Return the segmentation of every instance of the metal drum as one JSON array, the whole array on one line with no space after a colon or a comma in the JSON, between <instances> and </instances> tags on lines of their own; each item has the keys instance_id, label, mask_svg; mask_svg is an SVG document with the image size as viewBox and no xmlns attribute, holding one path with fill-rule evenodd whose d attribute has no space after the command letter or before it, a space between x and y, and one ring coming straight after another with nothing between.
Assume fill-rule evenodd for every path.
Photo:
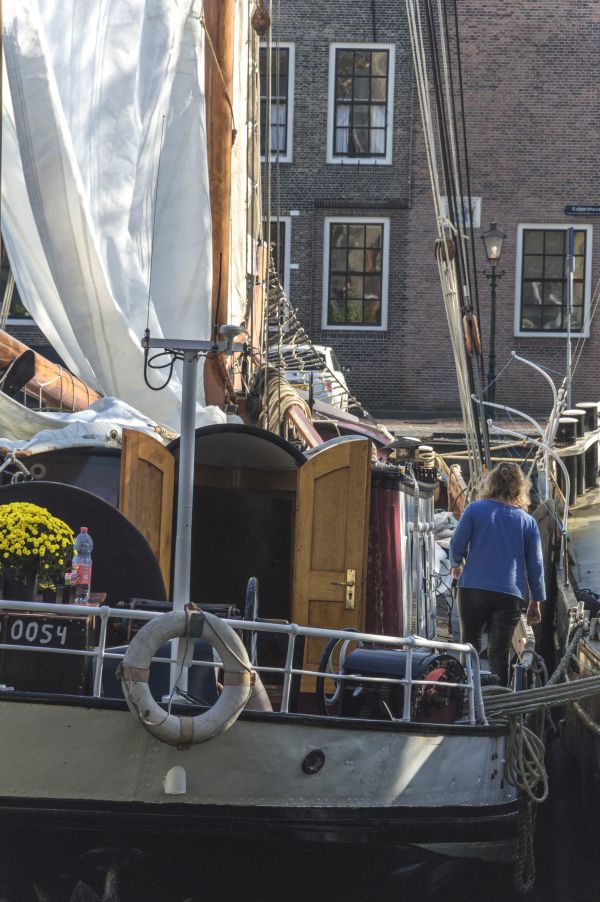
<instances>
[{"instance_id":1,"label":"metal drum","mask_svg":"<svg viewBox=\"0 0 600 902\"><path fill-rule=\"evenodd\" d=\"M575 406L576 409L583 410L585 414L585 432L597 431L599 422L598 411L599 406L597 402L578 402Z\"/></svg>"},{"instance_id":2,"label":"metal drum","mask_svg":"<svg viewBox=\"0 0 600 902\"><path fill-rule=\"evenodd\" d=\"M584 410L575 408L573 409L565 410L563 416L566 418L571 418L577 420L577 430L576 434L577 438L583 437L585 433L585 421L586 415Z\"/></svg>"},{"instance_id":3,"label":"metal drum","mask_svg":"<svg viewBox=\"0 0 600 902\"><path fill-rule=\"evenodd\" d=\"M567 447L576 443L577 436L577 418L571 417L563 416L559 418L555 441L557 447Z\"/></svg>"}]
</instances>

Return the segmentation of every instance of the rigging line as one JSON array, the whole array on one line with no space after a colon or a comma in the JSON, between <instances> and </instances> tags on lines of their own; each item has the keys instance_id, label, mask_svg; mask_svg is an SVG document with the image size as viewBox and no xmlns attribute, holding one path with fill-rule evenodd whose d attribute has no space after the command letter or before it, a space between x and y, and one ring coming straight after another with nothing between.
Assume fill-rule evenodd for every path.
<instances>
[{"instance_id":1,"label":"rigging line","mask_svg":"<svg viewBox=\"0 0 600 902\"><path fill-rule=\"evenodd\" d=\"M467 194L469 202L469 227L472 247L473 261L474 294L475 294L477 316L480 320L480 312L476 257L474 231L472 211L472 200L471 185L466 123L463 82L462 60L458 14L456 0L454 0L454 9L456 44L457 64L459 88L460 108L462 125L466 183L467 187Z\"/></svg>"},{"instance_id":2,"label":"rigging line","mask_svg":"<svg viewBox=\"0 0 600 902\"><path fill-rule=\"evenodd\" d=\"M151 286L153 262L154 243L156 222L158 189L164 134L166 117L163 113L161 128L161 132L155 189L154 196L154 207L152 225L152 237L149 264L147 303L147 308L146 331L149 331L150 304L151 298Z\"/></svg>"},{"instance_id":3,"label":"rigging line","mask_svg":"<svg viewBox=\"0 0 600 902\"><path fill-rule=\"evenodd\" d=\"M233 106L227 87L223 71L219 63L211 37L205 21L204 15L200 17L200 22L205 32L212 55L213 61L216 67L222 81L224 94L226 102L230 110L232 126L232 144L234 143L237 133Z\"/></svg>"},{"instance_id":4,"label":"rigging line","mask_svg":"<svg viewBox=\"0 0 600 902\"><path fill-rule=\"evenodd\" d=\"M261 351L266 352L268 345L268 331L270 292L271 231L271 199L272 177L271 143L272 131L271 127L272 105L272 25L270 23L266 49L266 94L265 117L265 158L266 168L265 215L266 220L264 253L262 264L261 278L263 285L263 309L261 347ZM266 421L270 420L270 399L265 379L262 386L263 390L263 408Z\"/></svg>"},{"instance_id":5,"label":"rigging line","mask_svg":"<svg viewBox=\"0 0 600 902\"><path fill-rule=\"evenodd\" d=\"M281 239L280 171L281 170L280 131L281 75L281 60L279 32L280 16L280 0L277 0L275 16L275 46L276 60L275 73L277 102L276 113L276 211L276 249L277 253L276 268L277 273L281 273L281 260L282 256ZM279 361L281 367L282 323L282 318L278 315L277 321ZM282 399L281 378L278 382L278 416L281 424ZM289 57L288 59L288 79L289 77Z\"/></svg>"},{"instance_id":6,"label":"rigging line","mask_svg":"<svg viewBox=\"0 0 600 902\"><path fill-rule=\"evenodd\" d=\"M470 386L465 381L469 368L466 360L462 327L462 320L458 306L458 297L456 289L456 273L449 254L447 227L450 221L441 212L441 195L436 148L438 144L434 128L430 97L433 93L430 83L426 58L424 32L420 4L414 0L405 0L411 40L411 46L426 154L431 184L437 231L443 252L436 255L443 297L455 361L455 370L465 425L465 439L469 454L469 466L481 472L481 463L475 428Z\"/></svg>"},{"instance_id":7,"label":"rigging line","mask_svg":"<svg viewBox=\"0 0 600 902\"><path fill-rule=\"evenodd\" d=\"M460 162L456 132L456 116L454 104L454 91L449 56L450 55L448 34L440 0L437 0L438 16L440 35L439 48L435 28L435 17L432 4L428 6L431 37L431 44L436 56L433 72L437 74L440 93L438 101L438 114L442 113L442 136L447 145L448 175L446 182L450 190L448 196L457 233L455 242L457 271L464 311L472 312L469 271L469 260L464 232L461 226L462 212L462 185L460 171ZM487 424L482 411L478 409L475 424L478 443L483 445L486 462L489 462ZM477 388L480 384L483 366L475 348L474 353L468 357L471 385ZM442 106L442 99L445 99L445 110ZM440 48L441 50L441 69L440 66Z\"/></svg>"},{"instance_id":8,"label":"rigging line","mask_svg":"<svg viewBox=\"0 0 600 902\"><path fill-rule=\"evenodd\" d=\"M455 171L455 177L457 182L458 194L457 205L458 219L456 223L457 233L457 238L460 242L464 263L464 271L472 306L471 266L468 245L465 237L464 206L463 200L464 194L461 163L459 145L457 137L457 118L455 98L454 78L452 73L450 39L446 3L438 0L438 14L441 20L443 16L443 28L440 33L444 40L443 50L447 84L447 101L449 108L448 114L451 124L451 133ZM468 200L470 209L470 196Z\"/></svg>"}]
</instances>

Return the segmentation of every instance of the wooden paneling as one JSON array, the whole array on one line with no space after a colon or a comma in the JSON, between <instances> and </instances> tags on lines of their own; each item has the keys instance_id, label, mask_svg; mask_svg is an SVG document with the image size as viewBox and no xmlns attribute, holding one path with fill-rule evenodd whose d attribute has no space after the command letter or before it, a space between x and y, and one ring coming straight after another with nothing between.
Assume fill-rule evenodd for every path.
<instances>
[{"instance_id":1,"label":"wooden paneling","mask_svg":"<svg viewBox=\"0 0 600 902\"><path fill-rule=\"evenodd\" d=\"M298 471L297 502L294 545L292 620L302 625L337 629L346 628L365 629L365 594L370 487L370 468L371 452L369 440L350 439L332 445L314 454ZM324 644L321 640L309 640L306 646L304 667L316 670ZM349 610L346 605L346 588L342 585L349 569L356 570L354 607ZM304 692L314 688L314 679L304 678L302 684Z\"/></svg>"},{"instance_id":2,"label":"wooden paneling","mask_svg":"<svg viewBox=\"0 0 600 902\"><path fill-rule=\"evenodd\" d=\"M141 432L132 430L124 430L121 466L119 508L146 538L159 563L167 591L169 586L171 561L172 527L175 461L173 455L160 442Z\"/></svg>"}]
</instances>

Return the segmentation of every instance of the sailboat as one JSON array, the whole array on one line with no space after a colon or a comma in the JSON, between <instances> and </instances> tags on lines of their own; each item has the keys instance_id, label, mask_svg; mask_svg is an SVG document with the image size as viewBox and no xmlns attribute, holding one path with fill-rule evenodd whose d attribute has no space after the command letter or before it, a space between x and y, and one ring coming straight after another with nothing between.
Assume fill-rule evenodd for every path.
<instances>
[{"instance_id":1,"label":"sailboat","mask_svg":"<svg viewBox=\"0 0 600 902\"><path fill-rule=\"evenodd\" d=\"M242 221L256 220L253 191L228 190L222 181L238 150L247 93L234 103L233 73L251 70L255 40L245 4L188 2L165 9L131 0L124 30L122 3L106 5L107 18L78 3L36 6L35 2L5 4L5 46L13 109L12 151L27 179L24 209L34 238L28 250L18 244L20 218L7 190L6 243L22 294L81 378L147 413L151 429L119 427L104 448L44 446L24 459L32 479L0 486L0 504L29 500L76 527L85 521L94 534L94 605L1 599L0 752L6 777L0 784L0 821L55 828L77 824L94 833L164 830L165 835L253 835L386 848L396 865L456 858L522 862L528 809L508 775L511 727L508 719L491 720L486 713L479 660L472 648L437 634L434 511L440 484L432 458L410 440L393 448L383 430L360 431L335 420L339 436L324 440L313 420L311 406L282 383L279 373L260 368L265 305L262 291L268 264L245 225L237 265L226 265L235 203L247 204ZM91 149L110 146L118 162L64 137L80 115L92 136ZM204 64L213 70L205 130ZM72 61L65 47L95 47ZM251 420L256 403L264 424L276 422L275 432ZM76 85L94 86L91 98L80 96ZM103 71L95 54L111 62Z\"/></svg>"}]
</instances>

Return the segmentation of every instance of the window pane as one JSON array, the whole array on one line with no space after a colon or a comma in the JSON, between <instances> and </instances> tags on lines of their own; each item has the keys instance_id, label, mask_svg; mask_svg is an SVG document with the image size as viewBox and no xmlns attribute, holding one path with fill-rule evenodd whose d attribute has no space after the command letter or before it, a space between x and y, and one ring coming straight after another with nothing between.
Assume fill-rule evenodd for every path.
<instances>
[{"instance_id":1,"label":"window pane","mask_svg":"<svg viewBox=\"0 0 600 902\"><path fill-rule=\"evenodd\" d=\"M330 301L328 311L328 320L332 323L345 323L345 301Z\"/></svg>"},{"instance_id":2,"label":"window pane","mask_svg":"<svg viewBox=\"0 0 600 902\"><path fill-rule=\"evenodd\" d=\"M583 318L582 315L582 310L581 306L576 308L573 308L571 318L571 325L572 329L579 331L582 329Z\"/></svg>"},{"instance_id":3,"label":"window pane","mask_svg":"<svg viewBox=\"0 0 600 902\"><path fill-rule=\"evenodd\" d=\"M353 324L358 324L362 322L362 303L355 301L348 301L347 312L348 323Z\"/></svg>"},{"instance_id":4,"label":"window pane","mask_svg":"<svg viewBox=\"0 0 600 902\"><path fill-rule=\"evenodd\" d=\"M362 273L364 270L364 260L365 258L364 249L358 250L351 250L348 256L348 267L349 271Z\"/></svg>"},{"instance_id":5,"label":"window pane","mask_svg":"<svg viewBox=\"0 0 600 902\"><path fill-rule=\"evenodd\" d=\"M376 78L371 81L371 100L378 101L384 102L386 100L387 82L384 78Z\"/></svg>"},{"instance_id":6,"label":"window pane","mask_svg":"<svg viewBox=\"0 0 600 902\"><path fill-rule=\"evenodd\" d=\"M335 249L331 251L331 272L346 272L347 253L345 249L339 250Z\"/></svg>"},{"instance_id":7,"label":"window pane","mask_svg":"<svg viewBox=\"0 0 600 902\"><path fill-rule=\"evenodd\" d=\"M364 296L364 278L353 275L348 281L348 299L362 299Z\"/></svg>"},{"instance_id":8,"label":"window pane","mask_svg":"<svg viewBox=\"0 0 600 902\"><path fill-rule=\"evenodd\" d=\"M541 317L542 311L541 307L536 307L524 306L522 314L521 327L524 330L539 330L541 327Z\"/></svg>"},{"instance_id":9,"label":"window pane","mask_svg":"<svg viewBox=\"0 0 600 902\"><path fill-rule=\"evenodd\" d=\"M542 254L544 249L543 236L543 231L526 230L524 233L524 254Z\"/></svg>"},{"instance_id":10,"label":"window pane","mask_svg":"<svg viewBox=\"0 0 600 902\"><path fill-rule=\"evenodd\" d=\"M381 281L380 277L369 276L365 278L364 283L365 299L380 299L381 295Z\"/></svg>"},{"instance_id":11,"label":"window pane","mask_svg":"<svg viewBox=\"0 0 600 902\"><path fill-rule=\"evenodd\" d=\"M354 68L355 75L360 74L370 74L370 58L371 54L369 52L355 51Z\"/></svg>"},{"instance_id":12,"label":"window pane","mask_svg":"<svg viewBox=\"0 0 600 902\"><path fill-rule=\"evenodd\" d=\"M574 279L583 279L584 275L584 257L580 256L574 256Z\"/></svg>"},{"instance_id":13,"label":"window pane","mask_svg":"<svg viewBox=\"0 0 600 902\"><path fill-rule=\"evenodd\" d=\"M565 250L565 232L562 230L548 230L545 234L545 252L548 254L564 254Z\"/></svg>"},{"instance_id":14,"label":"window pane","mask_svg":"<svg viewBox=\"0 0 600 902\"><path fill-rule=\"evenodd\" d=\"M337 223L331 225L331 243L337 247L343 247L347 246L347 225Z\"/></svg>"},{"instance_id":15,"label":"window pane","mask_svg":"<svg viewBox=\"0 0 600 902\"><path fill-rule=\"evenodd\" d=\"M528 255L524 257L523 266L523 274L525 278L534 278L543 276L543 264L544 258L540 255Z\"/></svg>"},{"instance_id":16,"label":"window pane","mask_svg":"<svg viewBox=\"0 0 600 902\"><path fill-rule=\"evenodd\" d=\"M364 225L350 225L348 229L348 244L352 247L363 247L364 243L365 229Z\"/></svg>"},{"instance_id":17,"label":"window pane","mask_svg":"<svg viewBox=\"0 0 600 902\"><path fill-rule=\"evenodd\" d=\"M562 279L565 274L564 270L565 260L565 256L547 256L546 259L544 275L548 278L555 279Z\"/></svg>"},{"instance_id":18,"label":"window pane","mask_svg":"<svg viewBox=\"0 0 600 902\"><path fill-rule=\"evenodd\" d=\"M347 291L346 282L346 276L332 275L330 282L330 298L340 300L345 300Z\"/></svg>"},{"instance_id":19,"label":"window pane","mask_svg":"<svg viewBox=\"0 0 600 902\"><path fill-rule=\"evenodd\" d=\"M525 282L523 285L523 305L531 305L536 304L541 305L542 301L542 282Z\"/></svg>"},{"instance_id":20,"label":"window pane","mask_svg":"<svg viewBox=\"0 0 600 902\"><path fill-rule=\"evenodd\" d=\"M550 305L554 306L558 305L562 306L563 298L563 283L553 281L551 282L545 282L543 290L543 301L544 305Z\"/></svg>"},{"instance_id":21,"label":"window pane","mask_svg":"<svg viewBox=\"0 0 600 902\"><path fill-rule=\"evenodd\" d=\"M345 75L352 76L353 72L353 50L336 50L336 73L339 75Z\"/></svg>"},{"instance_id":22,"label":"window pane","mask_svg":"<svg viewBox=\"0 0 600 902\"><path fill-rule=\"evenodd\" d=\"M354 83L354 98L357 100L369 100L369 94L370 80L367 78L355 78Z\"/></svg>"},{"instance_id":23,"label":"window pane","mask_svg":"<svg viewBox=\"0 0 600 902\"><path fill-rule=\"evenodd\" d=\"M376 249L367 249L365 256L365 272L381 272L381 251Z\"/></svg>"},{"instance_id":24,"label":"window pane","mask_svg":"<svg viewBox=\"0 0 600 902\"><path fill-rule=\"evenodd\" d=\"M585 255L585 232L581 231L575 231L574 240L574 253L577 255Z\"/></svg>"},{"instance_id":25,"label":"window pane","mask_svg":"<svg viewBox=\"0 0 600 902\"><path fill-rule=\"evenodd\" d=\"M338 77L336 80L336 98L339 100L351 100L352 96L352 79L347 77Z\"/></svg>"},{"instance_id":26,"label":"window pane","mask_svg":"<svg viewBox=\"0 0 600 902\"><path fill-rule=\"evenodd\" d=\"M371 224L366 226L366 231L365 242L367 247L373 248L377 248L381 247L382 241L383 225L373 225Z\"/></svg>"},{"instance_id":27,"label":"window pane","mask_svg":"<svg viewBox=\"0 0 600 902\"><path fill-rule=\"evenodd\" d=\"M381 321L380 316L380 310L381 306L379 301L365 301L364 306L364 321L370 325L379 325Z\"/></svg>"},{"instance_id":28,"label":"window pane","mask_svg":"<svg viewBox=\"0 0 600 902\"><path fill-rule=\"evenodd\" d=\"M583 306L583 282L574 282L573 289L573 305Z\"/></svg>"},{"instance_id":29,"label":"window pane","mask_svg":"<svg viewBox=\"0 0 600 902\"><path fill-rule=\"evenodd\" d=\"M371 56L371 68L373 76L387 76L387 71L388 51L374 51Z\"/></svg>"},{"instance_id":30,"label":"window pane","mask_svg":"<svg viewBox=\"0 0 600 902\"><path fill-rule=\"evenodd\" d=\"M562 321L562 308L554 308L551 307L542 309L542 329L547 330L560 330L563 328Z\"/></svg>"}]
</instances>

